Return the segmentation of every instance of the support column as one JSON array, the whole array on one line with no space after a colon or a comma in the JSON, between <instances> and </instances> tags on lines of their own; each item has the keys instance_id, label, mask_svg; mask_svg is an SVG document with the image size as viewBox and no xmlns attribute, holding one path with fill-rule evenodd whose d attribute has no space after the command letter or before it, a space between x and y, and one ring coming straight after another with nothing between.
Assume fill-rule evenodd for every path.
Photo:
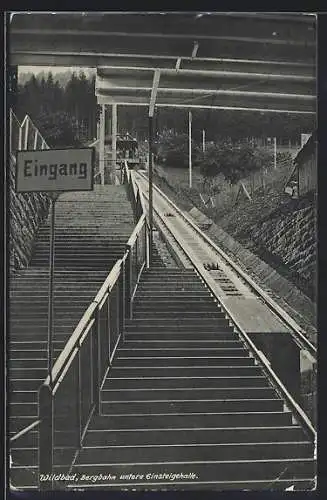
<instances>
[{"instance_id":1,"label":"support column","mask_svg":"<svg viewBox=\"0 0 327 500\"><path fill-rule=\"evenodd\" d=\"M101 182L101 184L104 184L104 165L105 143L105 106L104 103L101 107L100 117L99 136L99 167Z\"/></svg>"},{"instance_id":2,"label":"support column","mask_svg":"<svg viewBox=\"0 0 327 500\"><path fill-rule=\"evenodd\" d=\"M205 131L203 128L202 133L202 144L203 154L205 151Z\"/></svg>"},{"instance_id":3,"label":"support column","mask_svg":"<svg viewBox=\"0 0 327 500\"><path fill-rule=\"evenodd\" d=\"M274 138L274 169L278 168L277 167L277 140L275 136Z\"/></svg>"},{"instance_id":4,"label":"support column","mask_svg":"<svg viewBox=\"0 0 327 500\"><path fill-rule=\"evenodd\" d=\"M188 119L189 127L189 187L192 188L192 113L193 112L189 111L188 115L189 121Z\"/></svg>"},{"instance_id":5,"label":"support column","mask_svg":"<svg viewBox=\"0 0 327 500\"><path fill-rule=\"evenodd\" d=\"M116 184L116 174L117 152L117 104L112 104L112 158L110 172L111 170L111 176L110 174L112 184Z\"/></svg>"},{"instance_id":6,"label":"support column","mask_svg":"<svg viewBox=\"0 0 327 500\"><path fill-rule=\"evenodd\" d=\"M152 266L152 255L153 233L153 150L153 117L149 115L149 139L148 137L149 143L149 167L148 171L149 187L149 265Z\"/></svg>"}]
</instances>

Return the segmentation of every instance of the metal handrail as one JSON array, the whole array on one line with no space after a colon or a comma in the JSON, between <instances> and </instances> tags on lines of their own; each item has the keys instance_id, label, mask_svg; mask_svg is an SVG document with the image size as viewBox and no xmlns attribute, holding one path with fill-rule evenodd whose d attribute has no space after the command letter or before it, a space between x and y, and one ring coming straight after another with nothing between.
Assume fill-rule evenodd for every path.
<instances>
[{"instance_id":1,"label":"metal handrail","mask_svg":"<svg viewBox=\"0 0 327 500\"><path fill-rule=\"evenodd\" d=\"M173 207L186 222L218 253L223 257L237 274L243 278L253 291L260 296L263 300L276 314L280 318L289 326L291 330L290 333L296 342L302 349L307 350L316 363L317 357L317 348L304 336L304 331L288 313L281 308L253 279L236 264L233 260L204 233L198 227L184 212L179 209L175 203L168 198L155 184L154 187ZM143 173L139 172L137 173L146 180L146 177Z\"/></svg>"},{"instance_id":2,"label":"metal handrail","mask_svg":"<svg viewBox=\"0 0 327 500\"><path fill-rule=\"evenodd\" d=\"M22 437L27 434L33 429L39 425L41 421L39 420L37 420L22 429L9 439L10 444L11 443L14 442L21 437Z\"/></svg>"},{"instance_id":3,"label":"metal handrail","mask_svg":"<svg viewBox=\"0 0 327 500\"><path fill-rule=\"evenodd\" d=\"M38 426L40 435L39 446L39 461L40 473L52 471L53 461L52 452L54 445L54 438L53 431L54 427L53 406L56 396L60 397L60 388L76 362L81 363L81 352L87 340L91 341L93 355L96 359L100 355L96 347L101 340L98 331L100 319L100 314L113 291L117 307L115 323L118 329L116 332L115 345L111 347L111 340L109 331L109 357L107 361L110 367L124 328L124 322L129 316L132 307L127 305L132 303L141 273L148 262L148 226L145 213L143 212L126 245L126 250L122 258L117 261L109 273L106 279L93 300L83 315L39 390L39 419L20 431L11 438L12 443ZM100 409L99 397L102 373L97 369L102 360L91 360L91 366L93 394L92 404L88 409L86 421L84 428L79 425L79 435L78 440L80 444L84 438L87 426L94 412L99 413ZM142 255L137 248L139 239L142 243L145 235L145 242ZM48 481L40 484L41 489L52 488ZM132 177L128 171L128 182L132 184ZM81 406L81 395L78 402ZM135 266L136 274L132 271ZM79 414L83 411L80 406Z\"/></svg>"},{"instance_id":4,"label":"metal handrail","mask_svg":"<svg viewBox=\"0 0 327 500\"><path fill-rule=\"evenodd\" d=\"M148 228L145 215L143 213L126 245L126 250L122 258L116 262L95 297L84 314L39 390L40 432L39 447L39 473L46 473L53 470L54 426L53 405L66 405L63 397L65 386L60 395L60 389L65 380L70 384L70 378L75 372L74 386L77 390L77 407L72 419L76 418L78 423L74 439L76 443L76 449L72 463L73 464L84 438L88 424L93 414L101 414L100 401L100 392L102 384L110 367L116 350L124 331L125 319L129 317L130 305L136 289L140 273L148 261L147 246L143 241L144 236L148 238ZM87 356L90 382L81 375L81 361ZM51 481L39 484L41 489L52 489ZM85 383L91 392L84 396Z\"/></svg>"},{"instance_id":5,"label":"metal handrail","mask_svg":"<svg viewBox=\"0 0 327 500\"><path fill-rule=\"evenodd\" d=\"M287 402L302 425L306 428L314 442L316 442L317 434L309 418L290 394L283 383L272 369L263 353L258 349L245 331L239 324L237 319L234 315L229 306L225 303L224 298L217 294L216 283L186 243L177 235L173 233L170 223L166 220L156 211L157 215L171 234L182 250L190 260L197 273L209 289L211 293L221 305L226 315L236 327L244 342L257 360L261 365L268 378L279 393Z\"/></svg>"}]
</instances>

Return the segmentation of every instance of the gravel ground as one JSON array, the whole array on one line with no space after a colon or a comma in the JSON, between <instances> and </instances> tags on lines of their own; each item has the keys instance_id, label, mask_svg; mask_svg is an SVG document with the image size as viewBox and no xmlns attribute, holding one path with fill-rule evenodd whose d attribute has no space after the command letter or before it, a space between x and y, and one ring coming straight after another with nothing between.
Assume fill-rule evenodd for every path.
<instances>
[{"instance_id":1,"label":"gravel ground","mask_svg":"<svg viewBox=\"0 0 327 500\"><path fill-rule=\"evenodd\" d=\"M171 255L168 249L166 244L162 238L158 230L153 233L153 241L163 262L165 267L170 267L177 268L178 266L177 264Z\"/></svg>"}]
</instances>

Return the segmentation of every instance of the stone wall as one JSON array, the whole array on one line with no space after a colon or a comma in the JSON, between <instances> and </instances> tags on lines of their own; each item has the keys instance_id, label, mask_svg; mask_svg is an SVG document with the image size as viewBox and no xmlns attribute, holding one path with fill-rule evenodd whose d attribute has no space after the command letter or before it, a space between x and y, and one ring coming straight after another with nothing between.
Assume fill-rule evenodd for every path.
<instances>
[{"instance_id":1,"label":"stone wall","mask_svg":"<svg viewBox=\"0 0 327 500\"><path fill-rule=\"evenodd\" d=\"M316 343L316 307L314 303L291 282L280 274L266 262L232 237L216 224L212 224L209 230L205 231L208 236L214 241L246 272L266 291L273 297L276 302L288 312L300 326L306 330L308 338L314 343Z\"/></svg>"},{"instance_id":2,"label":"stone wall","mask_svg":"<svg viewBox=\"0 0 327 500\"><path fill-rule=\"evenodd\" d=\"M10 164L8 168L9 178L8 194L9 200L9 218L8 222L9 226L9 264L11 272L28 266L32 253L34 240L40 225L47 216L50 203L48 196L42 193L15 193L15 161L10 159Z\"/></svg>"},{"instance_id":3,"label":"stone wall","mask_svg":"<svg viewBox=\"0 0 327 500\"><path fill-rule=\"evenodd\" d=\"M293 206L291 212L282 214L278 212L271 214L269 220L263 221L255 227L251 233L251 239L256 242L256 245L263 248L288 268L289 272L298 276L301 281L308 284L311 287L310 294L314 299L315 294L314 285L316 281L316 210L315 203L311 195L299 200L297 206Z\"/></svg>"}]
</instances>

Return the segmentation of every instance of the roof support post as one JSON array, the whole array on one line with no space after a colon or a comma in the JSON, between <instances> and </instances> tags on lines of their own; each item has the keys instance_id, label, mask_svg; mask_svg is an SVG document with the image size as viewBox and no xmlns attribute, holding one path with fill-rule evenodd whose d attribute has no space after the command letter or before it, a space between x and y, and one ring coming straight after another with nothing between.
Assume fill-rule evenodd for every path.
<instances>
[{"instance_id":1,"label":"roof support post","mask_svg":"<svg viewBox=\"0 0 327 500\"><path fill-rule=\"evenodd\" d=\"M188 113L188 122L189 148L189 187L192 188L192 113L190 110Z\"/></svg>"},{"instance_id":2,"label":"roof support post","mask_svg":"<svg viewBox=\"0 0 327 500\"><path fill-rule=\"evenodd\" d=\"M101 107L100 117L99 138L99 167L101 182L101 184L104 184L104 164L105 142L105 114L106 106L104 103Z\"/></svg>"},{"instance_id":3,"label":"roof support post","mask_svg":"<svg viewBox=\"0 0 327 500\"><path fill-rule=\"evenodd\" d=\"M117 152L117 104L113 103L115 104L112 104L112 158L110 172L111 182L112 184L116 184L116 174Z\"/></svg>"},{"instance_id":4,"label":"roof support post","mask_svg":"<svg viewBox=\"0 0 327 500\"><path fill-rule=\"evenodd\" d=\"M149 123L148 121L149 127L148 135L149 153L149 168L148 172L149 188L149 212L148 216L149 224L149 266L153 265L152 264L153 250L153 116L149 116Z\"/></svg>"},{"instance_id":5,"label":"roof support post","mask_svg":"<svg viewBox=\"0 0 327 500\"><path fill-rule=\"evenodd\" d=\"M155 70L154 72L152 89L151 94L149 108L149 131L148 135L149 153L149 170L148 174L149 184L148 186L149 190L149 213L148 217L149 221L149 265L152 266L153 225L153 122L154 110L156 99L157 92L159 84L160 76L160 70Z\"/></svg>"}]
</instances>

